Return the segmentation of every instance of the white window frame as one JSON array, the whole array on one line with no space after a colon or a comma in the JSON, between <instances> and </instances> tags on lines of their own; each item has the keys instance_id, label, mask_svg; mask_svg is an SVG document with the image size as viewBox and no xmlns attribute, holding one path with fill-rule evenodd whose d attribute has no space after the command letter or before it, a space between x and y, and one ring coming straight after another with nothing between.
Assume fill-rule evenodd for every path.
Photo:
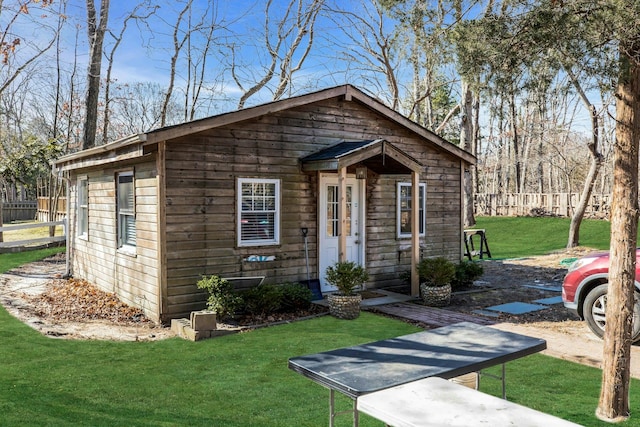
<instances>
[{"instance_id":1,"label":"white window frame","mask_svg":"<svg viewBox=\"0 0 640 427\"><path fill-rule=\"evenodd\" d=\"M236 222L237 224L237 243L238 247L280 245L280 228L281 206L281 179L275 179L241 178L237 178L236 192L237 206L236 210L237 214ZM275 201L273 210L246 210L246 204L243 208L243 194L242 190L243 184L273 184L275 187L274 191ZM242 235L243 213L257 213L270 213L274 214L273 235L271 239L252 239L243 240Z\"/></svg>"},{"instance_id":2,"label":"white window frame","mask_svg":"<svg viewBox=\"0 0 640 427\"><path fill-rule=\"evenodd\" d=\"M412 236L412 232L407 233L402 231L401 216L402 218L401 200L402 188L407 186L410 190L413 185L409 182L397 182L397 189L396 208L397 212L396 216L397 220L397 238L409 238ZM424 238L426 229L426 183L419 183L419 194L421 197L421 202L419 209L421 213L420 230L419 236ZM412 195L412 192L408 193ZM411 208L409 208L410 213Z\"/></svg>"},{"instance_id":3,"label":"white window frame","mask_svg":"<svg viewBox=\"0 0 640 427\"><path fill-rule=\"evenodd\" d=\"M116 226L117 230L117 241L118 249L122 249L126 251L131 251L135 252L136 244L136 238L134 237L133 241L127 239L124 233L126 233L123 226L123 220L126 218L133 218L134 234L136 231L136 225L135 221L136 215L135 179L134 171L121 171L116 174L116 214L117 222ZM132 202L133 206L129 209L121 209L120 198L122 190L120 183L120 177L131 177L132 197Z\"/></svg>"},{"instance_id":4,"label":"white window frame","mask_svg":"<svg viewBox=\"0 0 640 427\"><path fill-rule=\"evenodd\" d=\"M88 222L89 214L88 210L89 206L88 187L88 176L79 176L77 179L77 210L76 214L77 218L76 227L76 235L82 239L88 239Z\"/></svg>"}]
</instances>

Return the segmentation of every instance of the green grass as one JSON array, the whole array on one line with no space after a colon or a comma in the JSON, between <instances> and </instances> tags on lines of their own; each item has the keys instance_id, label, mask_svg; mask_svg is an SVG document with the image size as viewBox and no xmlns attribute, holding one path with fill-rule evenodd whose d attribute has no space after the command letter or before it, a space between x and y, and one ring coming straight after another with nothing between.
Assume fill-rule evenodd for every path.
<instances>
[{"instance_id":1,"label":"green grass","mask_svg":"<svg viewBox=\"0 0 640 427\"><path fill-rule=\"evenodd\" d=\"M174 339L152 342L71 341L47 338L15 319L0 306L0 426L23 426L319 426L328 424L328 390L287 369L287 358L416 332L418 328L399 321L367 313L353 321L338 320L329 316L197 342ZM597 369L541 355L532 355L507 364L507 396L509 400L588 426L605 426L594 417L602 375ZM521 236L522 230L547 232L557 225L555 218L548 222L510 222L511 218L500 218L506 225L500 226L497 220L480 218L479 227L486 228L492 249L504 256L531 255L527 250L532 239L517 238L518 244L503 245L499 242L510 236ZM0 272L20 264L41 258L60 249L0 255ZM622 425L640 427L640 380L631 381L631 419ZM480 390L499 396L501 392L499 380L483 376ZM371 417L361 416L361 425L365 427L382 425ZM346 410L351 402L340 395L337 406ZM542 252L562 248L565 244L544 246ZM350 425L348 416L340 416L338 426ZM503 233L503 229L510 228L512 233ZM491 368L495 375L499 368Z\"/></svg>"},{"instance_id":2,"label":"green grass","mask_svg":"<svg viewBox=\"0 0 640 427\"><path fill-rule=\"evenodd\" d=\"M545 254L566 248L569 232L570 220L565 218L498 217L478 217L475 228L485 229L489 247L493 259L522 257ZM580 230L580 246L608 250L610 242L610 223L602 220L583 220Z\"/></svg>"},{"instance_id":3,"label":"green grass","mask_svg":"<svg viewBox=\"0 0 640 427\"><path fill-rule=\"evenodd\" d=\"M51 248L15 253L0 254L0 273L19 266L23 264L39 260L51 255L65 251L65 247L54 247L56 248Z\"/></svg>"},{"instance_id":4,"label":"green grass","mask_svg":"<svg viewBox=\"0 0 640 427\"><path fill-rule=\"evenodd\" d=\"M330 316L192 343L177 338L156 342L137 342L70 341L47 338L11 317L4 309L0 309L0 410L3 418L0 424L11 426L248 426L327 426L329 391L287 368L287 358L415 332L417 328L402 322L366 313L354 321L338 320ZM509 400L588 426L602 426L594 415L599 392L600 372L595 369L541 355L534 355L507 364L507 391ZM482 390L495 395L500 395L499 380L487 377L481 381ZM639 408L640 383L633 379L631 388L632 408ZM379 422L363 415L361 426L380 426ZM350 401L342 396L337 400L341 409L349 408ZM624 424L628 426L640 426L639 416ZM349 416L341 416L338 426L348 425Z\"/></svg>"}]
</instances>

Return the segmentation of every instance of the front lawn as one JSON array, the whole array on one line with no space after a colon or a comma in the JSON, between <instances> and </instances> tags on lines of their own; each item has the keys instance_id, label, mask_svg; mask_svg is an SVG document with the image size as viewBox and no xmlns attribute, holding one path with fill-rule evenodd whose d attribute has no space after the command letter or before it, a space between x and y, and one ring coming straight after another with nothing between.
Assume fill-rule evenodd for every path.
<instances>
[{"instance_id":1,"label":"front lawn","mask_svg":"<svg viewBox=\"0 0 640 427\"><path fill-rule=\"evenodd\" d=\"M65 425L115 426L315 426L328 425L328 390L287 369L287 358L412 333L419 329L402 322L366 313L354 321L337 320L330 316L197 342L174 339L152 342L69 341L45 337L11 317L4 309L0 308L0 406L4 425L17 426ZM509 399L587 426L601 426L593 415L599 394L600 372L595 369L541 355L534 355L507 364L507 391ZM484 378L481 388L495 395L500 395L499 380ZM361 426L380 426L374 419L363 416ZM633 379L631 393L632 398L640 392L640 383ZM625 424L640 427L640 414ZM636 397L630 407L638 409L640 402ZM345 409L350 402L343 398L338 401ZM340 425L348 425L349 417L342 417Z\"/></svg>"},{"instance_id":2,"label":"front lawn","mask_svg":"<svg viewBox=\"0 0 640 427\"><path fill-rule=\"evenodd\" d=\"M197 342L174 339L151 342L72 341L45 337L17 320L0 307L0 425L15 426L266 426L328 426L328 390L288 369L287 358L412 333L420 329L403 322L367 313L352 321L339 320L329 316ZM507 364L507 399L588 426L606 425L594 417L602 375L597 369L541 355L532 355ZM50 252L0 255L0 272L16 265L43 257ZM633 379L631 385L632 418L622 425L640 427L640 381ZM480 385L482 390L497 396L501 393L499 380L485 377ZM362 427L382 425L372 418L361 416ZM348 415L338 419L338 426L350 425ZM350 401L341 397L338 402L343 409L350 407Z\"/></svg>"}]
</instances>

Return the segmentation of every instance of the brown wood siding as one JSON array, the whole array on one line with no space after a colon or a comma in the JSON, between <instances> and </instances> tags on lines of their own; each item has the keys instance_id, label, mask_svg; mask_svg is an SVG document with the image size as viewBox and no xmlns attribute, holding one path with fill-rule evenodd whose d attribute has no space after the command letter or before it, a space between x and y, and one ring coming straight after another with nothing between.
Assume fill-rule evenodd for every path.
<instances>
[{"instance_id":1,"label":"brown wood siding","mask_svg":"<svg viewBox=\"0 0 640 427\"><path fill-rule=\"evenodd\" d=\"M136 241L135 256L117 250L116 211L116 173L122 169L109 168L85 173L88 179L89 212L88 239L75 238L72 250L73 276L83 278L107 292L116 292L125 303L143 308L147 316L156 321L160 321L160 310L158 306L159 293L157 276L158 272L157 247L158 238L157 219L157 197L156 170L154 162L146 162L134 166L134 174L136 205ZM71 214L71 232L75 234L75 204L73 202ZM75 200L76 185L71 186L71 198Z\"/></svg>"},{"instance_id":2,"label":"brown wood siding","mask_svg":"<svg viewBox=\"0 0 640 427\"><path fill-rule=\"evenodd\" d=\"M460 260L461 224L460 199L460 160L440 151L406 129L355 102L329 100L281 112L249 121L236 123L167 142L166 155L166 208L167 310L164 314L165 318L179 317L204 306L205 296L195 286L201 275L242 276L266 276L265 283L279 283L306 279L304 243L300 228L309 227L309 259L312 279L317 277L317 207L317 174L300 172L300 158L343 140L363 140L384 138L426 166L420 180L427 183L427 235L424 240L425 256L444 255L453 260ZM366 219L366 265L371 276L370 284L381 286L399 283L399 273L409 269L410 261L409 252L401 250L410 244L410 239L398 239L396 235L396 182L410 182L410 176L370 174L367 182ZM281 223L280 244L276 246L238 247L236 240L236 187L238 178L281 179ZM250 255L275 255L277 260L269 262L248 262L243 260Z\"/></svg>"}]
</instances>

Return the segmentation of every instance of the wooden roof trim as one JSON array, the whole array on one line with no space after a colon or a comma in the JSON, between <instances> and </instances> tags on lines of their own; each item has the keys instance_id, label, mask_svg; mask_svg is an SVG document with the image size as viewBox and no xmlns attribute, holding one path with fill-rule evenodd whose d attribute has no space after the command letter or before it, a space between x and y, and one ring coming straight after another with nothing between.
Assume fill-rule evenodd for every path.
<instances>
[{"instance_id":1,"label":"wooden roof trim","mask_svg":"<svg viewBox=\"0 0 640 427\"><path fill-rule=\"evenodd\" d=\"M384 156L388 156L392 158L405 166L414 172L419 173L423 172L423 165L403 151L396 147L392 144L386 141L382 141L383 154Z\"/></svg>"},{"instance_id":2,"label":"wooden roof trim","mask_svg":"<svg viewBox=\"0 0 640 427\"><path fill-rule=\"evenodd\" d=\"M141 156L143 153L142 143L146 142L146 134L138 134L125 137L107 144L95 147L66 155L59 158L52 162L55 168L61 170L69 170L84 167L88 167ZM121 154L116 154L119 149ZM139 146L135 147L136 143Z\"/></svg>"},{"instance_id":3,"label":"wooden roof trim","mask_svg":"<svg viewBox=\"0 0 640 427\"><path fill-rule=\"evenodd\" d=\"M404 166L411 171L421 173L424 166L412 157L384 139L378 139L365 146L344 154L332 159L314 160L307 162L303 161L302 169L306 171L321 170L337 170L341 168L345 168L355 164L363 162L371 158L379 155L388 156Z\"/></svg>"},{"instance_id":4,"label":"wooden roof trim","mask_svg":"<svg viewBox=\"0 0 640 427\"><path fill-rule=\"evenodd\" d=\"M364 161L377 155L388 156L392 158L400 163L411 171L420 173L423 169L422 165L410 156L387 141L380 139L375 142L375 144L365 147L354 152L346 154L338 159L338 167L347 167Z\"/></svg>"},{"instance_id":5,"label":"wooden roof trim","mask_svg":"<svg viewBox=\"0 0 640 427\"><path fill-rule=\"evenodd\" d=\"M345 100L358 102L368 108L381 114L402 126L409 129L434 144L441 149L460 158L470 164L475 164L476 160L474 156L419 125L353 86L348 84L319 91L240 110L226 113L194 121L126 137L107 144L64 156L55 161L54 165L64 165L65 169L73 169L70 165L78 160L97 156L108 151L114 151L133 144L148 145L184 136L214 128L309 104L343 96Z\"/></svg>"},{"instance_id":6,"label":"wooden roof trim","mask_svg":"<svg viewBox=\"0 0 640 427\"><path fill-rule=\"evenodd\" d=\"M94 158L89 157L77 159L73 161L63 162L57 161L55 164L57 170L62 171L95 167L127 160L139 158L143 156L143 151L142 147L139 147L134 150L131 150L124 153L109 155L104 157Z\"/></svg>"},{"instance_id":7,"label":"wooden roof trim","mask_svg":"<svg viewBox=\"0 0 640 427\"><path fill-rule=\"evenodd\" d=\"M259 105L206 118L183 124L173 126L152 131L147 134L147 141L152 143L157 141L173 139L214 128L262 116L332 98L340 96L348 97L348 94L353 87L349 85L344 85L312 93Z\"/></svg>"},{"instance_id":8,"label":"wooden roof trim","mask_svg":"<svg viewBox=\"0 0 640 427\"><path fill-rule=\"evenodd\" d=\"M473 155L440 137L436 134L419 125L365 93L350 84L346 84L332 88L322 90L312 93L272 102L195 121L149 132L147 136L147 143L153 143L162 140L167 140L184 136L214 128L301 106L341 96L349 102L354 100L379 113L414 132L433 143L441 149L463 159L466 163L475 164L476 160Z\"/></svg>"}]
</instances>

